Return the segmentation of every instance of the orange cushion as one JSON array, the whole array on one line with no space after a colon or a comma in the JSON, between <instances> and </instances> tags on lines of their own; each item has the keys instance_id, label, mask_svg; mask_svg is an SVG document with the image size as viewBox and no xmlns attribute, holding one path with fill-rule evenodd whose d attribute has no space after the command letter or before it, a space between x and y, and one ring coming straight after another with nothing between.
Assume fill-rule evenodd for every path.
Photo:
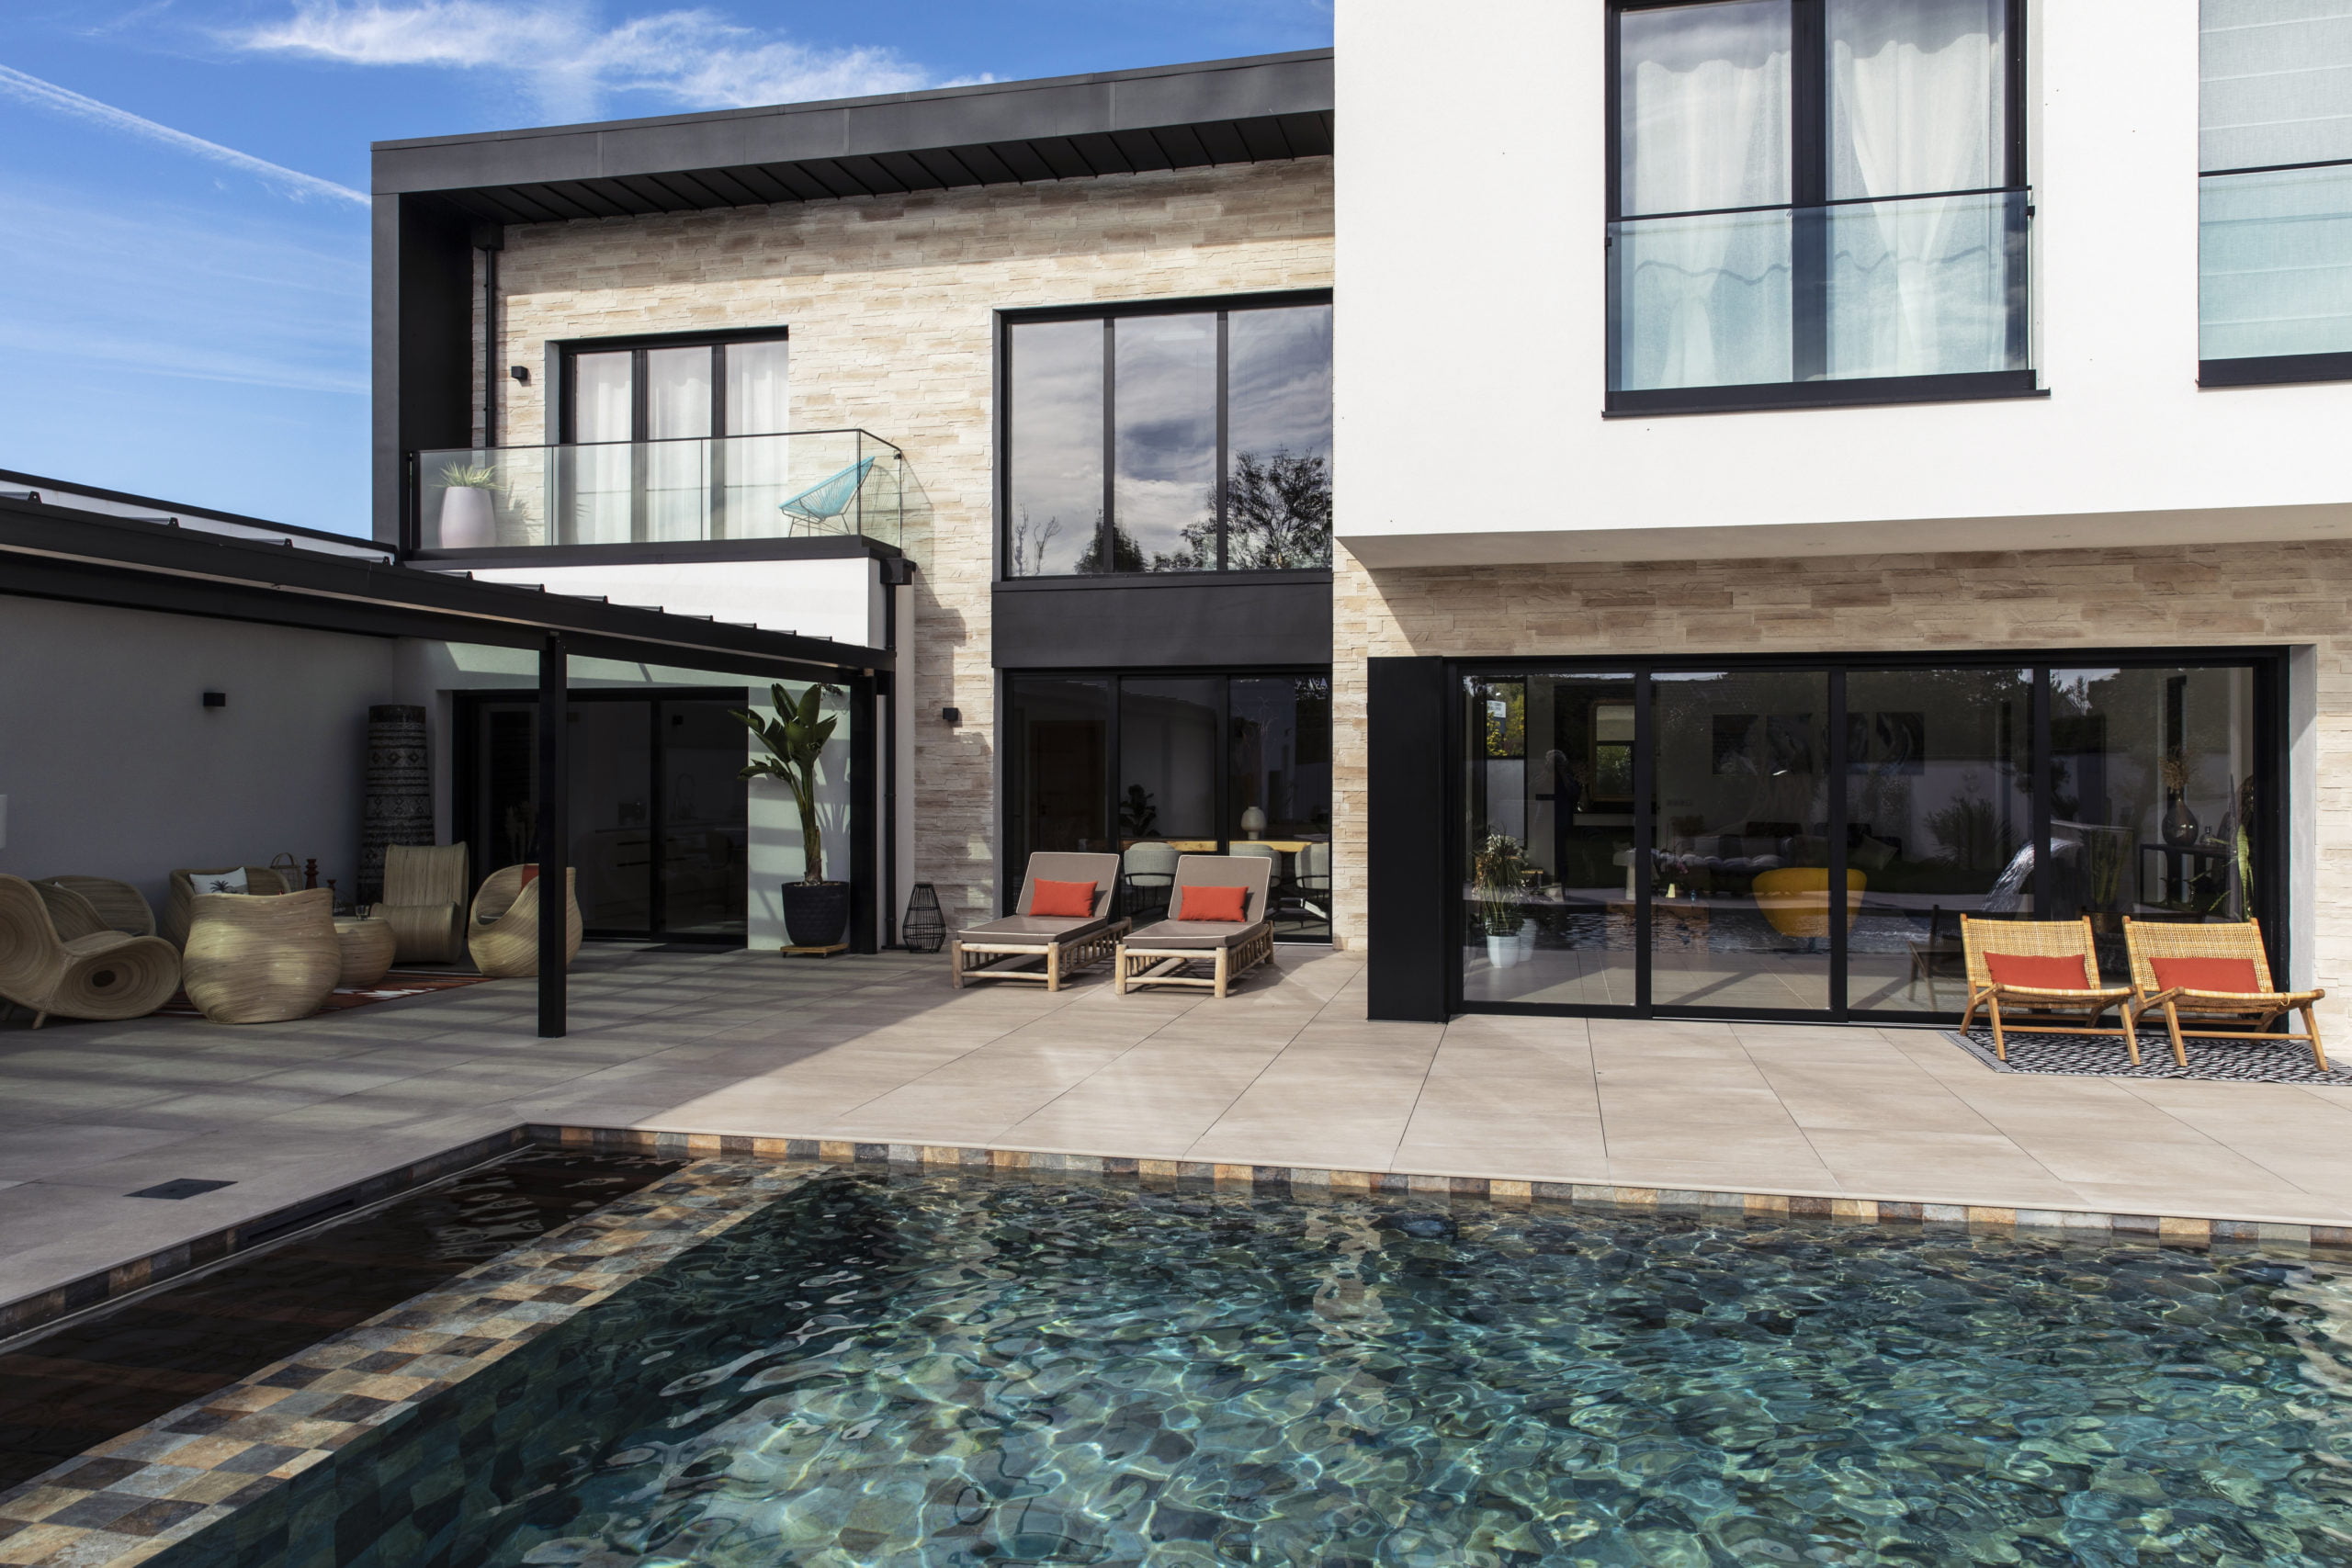
<instances>
[{"instance_id":1,"label":"orange cushion","mask_svg":"<svg viewBox=\"0 0 2352 1568\"><path fill-rule=\"evenodd\" d=\"M539 866L535 863L526 863L521 868L520 886L527 886L537 879L539 874Z\"/></svg>"},{"instance_id":2,"label":"orange cushion","mask_svg":"<svg viewBox=\"0 0 2352 1568\"><path fill-rule=\"evenodd\" d=\"M2096 988L2097 982L2088 977L2086 962L2081 956L2047 956L1989 953L1984 955L1987 973L1996 984L2039 989L2075 990Z\"/></svg>"},{"instance_id":3,"label":"orange cushion","mask_svg":"<svg viewBox=\"0 0 2352 1568\"><path fill-rule=\"evenodd\" d=\"M2159 988L2182 988L2207 992L2259 993L2263 990L2253 960L2245 958L2197 957L2152 958L2151 963Z\"/></svg>"},{"instance_id":4,"label":"orange cushion","mask_svg":"<svg viewBox=\"0 0 2352 1568\"><path fill-rule=\"evenodd\" d=\"M1246 919L1247 889L1239 886L1193 886L1182 888L1177 917L1181 920L1240 922Z\"/></svg>"},{"instance_id":5,"label":"orange cushion","mask_svg":"<svg viewBox=\"0 0 2352 1568\"><path fill-rule=\"evenodd\" d=\"M1062 918L1091 918L1094 911L1097 884L1093 882L1066 882L1039 878L1034 882L1028 913L1035 917Z\"/></svg>"}]
</instances>

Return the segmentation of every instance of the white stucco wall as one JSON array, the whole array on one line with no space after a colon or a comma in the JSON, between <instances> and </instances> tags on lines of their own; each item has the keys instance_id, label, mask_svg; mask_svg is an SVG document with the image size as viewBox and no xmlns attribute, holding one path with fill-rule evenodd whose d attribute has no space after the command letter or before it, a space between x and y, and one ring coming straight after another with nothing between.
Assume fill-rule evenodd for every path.
<instances>
[{"instance_id":1,"label":"white stucco wall","mask_svg":"<svg viewBox=\"0 0 2352 1568\"><path fill-rule=\"evenodd\" d=\"M2046 400L1605 420L1605 8L1600 0L1490 0L1470 28L1454 10L1401 0L1342 0L1338 15L1336 517L1340 536L1372 567L2322 538L2352 533L2352 471L2342 459L2352 384L2199 390L2198 374L2198 0L2053 0L2030 7L2029 130L2038 365Z\"/></svg>"},{"instance_id":2,"label":"white stucco wall","mask_svg":"<svg viewBox=\"0 0 2352 1568\"><path fill-rule=\"evenodd\" d=\"M160 912L171 869L267 863L280 852L320 862L322 881L335 879L346 897L355 888L362 808L367 707L410 700L390 640L7 596L0 600L0 793L9 802L0 872L28 877L72 874L108 876L136 885ZM225 693L226 707L204 708L204 691Z\"/></svg>"}]
</instances>

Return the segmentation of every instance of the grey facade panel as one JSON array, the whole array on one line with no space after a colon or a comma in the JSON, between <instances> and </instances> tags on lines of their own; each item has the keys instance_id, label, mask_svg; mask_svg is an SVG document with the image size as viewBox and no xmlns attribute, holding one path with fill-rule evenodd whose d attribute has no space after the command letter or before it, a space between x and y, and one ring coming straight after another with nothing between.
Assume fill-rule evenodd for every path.
<instances>
[{"instance_id":1,"label":"grey facade panel","mask_svg":"<svg viewBox=\"0 0 2352 1568\"><path fill-rule=\"evenodd\" d=\"M993 596L991 637L993 664L1000 669L1123 669L1325 665L1332 659L1331 584L1327 578L1270 581L1238 579L1000 587Z\"/></svg>"}]
</instances>

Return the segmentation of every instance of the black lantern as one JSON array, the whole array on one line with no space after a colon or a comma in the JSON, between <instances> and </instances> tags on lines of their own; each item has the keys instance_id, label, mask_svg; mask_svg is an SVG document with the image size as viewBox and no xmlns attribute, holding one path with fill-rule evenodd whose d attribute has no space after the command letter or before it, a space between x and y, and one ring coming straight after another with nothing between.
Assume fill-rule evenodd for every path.
<instances>
[{"instance_id":1,"label":"black lantern","mask_svg":"<svg viewBox=\"0 0 2352 1568\"><path fill-rule=\"evenodd\" d=\"M934 886L927 881L914 884L900 929L901 940L907 950L913 953L934 953L941 950L945 935L945 923Z\"/></svg>"}]
</instances>

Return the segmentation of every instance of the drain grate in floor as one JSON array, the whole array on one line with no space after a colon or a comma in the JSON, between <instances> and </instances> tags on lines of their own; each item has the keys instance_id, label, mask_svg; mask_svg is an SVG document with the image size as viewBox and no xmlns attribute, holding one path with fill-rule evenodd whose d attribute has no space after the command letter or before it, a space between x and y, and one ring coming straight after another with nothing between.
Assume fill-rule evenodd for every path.
<instances>
[{"instance_id":1,"label":"drain grate in floor","mask_svg":"<svg viewBox=\"0 0 2352 1568\"><path fill-rule=\"evenodd\" d=\"M231 1180L184 1178L170 1180L126 1194L131 1197L169 1200L185 1199L236 1184Z\"/></svg>"}]
</instances>

